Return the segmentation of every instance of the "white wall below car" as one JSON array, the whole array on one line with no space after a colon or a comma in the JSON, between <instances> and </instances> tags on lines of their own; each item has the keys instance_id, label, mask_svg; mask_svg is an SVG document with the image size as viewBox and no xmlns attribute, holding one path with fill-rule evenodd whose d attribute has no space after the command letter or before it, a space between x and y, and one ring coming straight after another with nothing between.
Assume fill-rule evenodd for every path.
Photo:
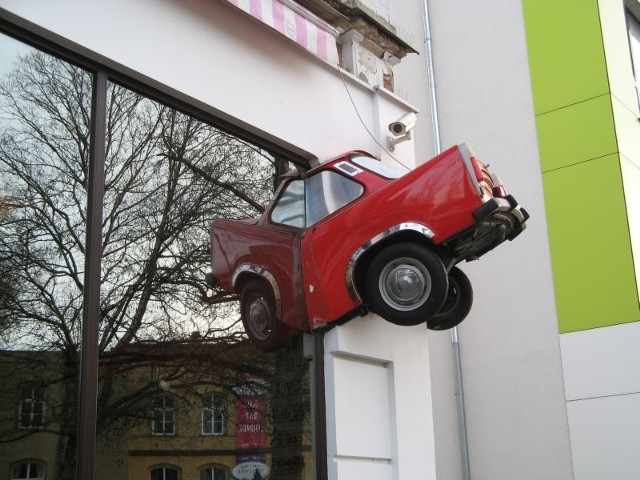
<instances>
[{"instance_id":1,"label":"white wall below car","mask_svg":"<svg viewBox=\"0 0 640 480\"><path fill-rule=\"evenodd\" d=\"M398 480L407 478L436 479L431 386L428 371L430 363L426 329L424 325L413 327L401 327L393 325L372 314L351 320L346 326L337 327L327 333L325 339L325 364L328 436L327 447L330 479Z\"/></svg>"}]
</instances>

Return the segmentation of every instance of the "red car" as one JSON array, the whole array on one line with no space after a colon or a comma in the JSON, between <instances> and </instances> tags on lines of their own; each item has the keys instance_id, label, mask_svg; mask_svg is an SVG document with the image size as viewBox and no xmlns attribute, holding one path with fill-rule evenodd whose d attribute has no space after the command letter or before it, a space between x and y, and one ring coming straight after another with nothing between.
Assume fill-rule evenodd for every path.
<instances>
[{"instance_id":1,"label":"red car","mask_svg":"<svg viewBox=\"0 0 640 480\"><path fill-rule=\"evenodd\" d=\"M371 311L397 325L414 325L425 322L430 330L448 329L460 323L469 312L473 299L472 287L466 275L455 265L464 260L474 260L507 240L511 240L524 230L528 214L504 188L500 182L466 145L453 147L408 173L398 172L365 152L352 151L305 172L292 171L286 174L273 200L260 218L235 221L222 219L213 221L211 229L212 273L207 276L209 285L240 294L241 317L248 336L259 347L267 350L274 347L294 329L309 330L325 327Z\"/></svg>"}]
</instances>

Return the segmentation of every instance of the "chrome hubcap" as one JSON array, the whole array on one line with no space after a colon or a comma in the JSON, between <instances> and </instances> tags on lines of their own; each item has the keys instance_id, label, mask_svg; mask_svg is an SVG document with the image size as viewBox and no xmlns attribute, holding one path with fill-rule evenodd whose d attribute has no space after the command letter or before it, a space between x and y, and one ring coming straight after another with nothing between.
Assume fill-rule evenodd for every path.
<instances>
[{"instance_id":1,"label":"chrome hubcap","mask_svg":"<svg viewBox=\"0 0 640 480\"><path fill-rule=\"evenodd\" d=\"M248 315L255 334L263 337L267 336L270 330L270 310L267 301L261 295L253 300L250 305Z\"/></svg>"},{"instance_id":2,"label":"chrome hubcap","mask_svg":"<svg viewBox=\"0 0 640 480\"><path fill-rule=\"evenodd\" d=\"M419 307L425 303L431 292L431 277L426 267L421 263L412 258L398 258L388 263L382 271L379 280L379 289L383 299L388 305L397 310L404 311L410 311Z\"/></svg>"}]
</instances>

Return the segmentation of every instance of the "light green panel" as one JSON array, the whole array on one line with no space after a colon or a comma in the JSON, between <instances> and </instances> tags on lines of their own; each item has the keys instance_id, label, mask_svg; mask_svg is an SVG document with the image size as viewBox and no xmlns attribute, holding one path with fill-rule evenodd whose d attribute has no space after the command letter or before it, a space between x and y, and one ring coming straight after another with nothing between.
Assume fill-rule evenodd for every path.
<instances>
[{"instance_id":1,"label":"light green panel","mask_svg":"<svg viewBox=\"0 0 640 480\"><path fill-rule=\"evenodd\" d=\"M547 112L605 94L609 91L599 17L597 0L523 0L523 6L536 114Z\"/></svg>"},{"instance_id":2,"label":"light green panel","mask_svg":"<svg viewBox=\"0 0 640 480\"><path fill-rule=\"evenodd\" d=\"M564 333L636 321L640 318L638 299L619 161L618 154L605 157L543 174L559 323L560 332Z\"/></svg>"},{"instance_id":3,"label":"light green panel","mask_svg":"<svg viewBox=\"0 0 640 480\"><path fill-rule=\"evenodd\" d=\"M537 123L542 170L544 172L615 153L618 150L610 95L604 95L587 101L541 115L536 118Z\"/></svg>"}]
</instances>

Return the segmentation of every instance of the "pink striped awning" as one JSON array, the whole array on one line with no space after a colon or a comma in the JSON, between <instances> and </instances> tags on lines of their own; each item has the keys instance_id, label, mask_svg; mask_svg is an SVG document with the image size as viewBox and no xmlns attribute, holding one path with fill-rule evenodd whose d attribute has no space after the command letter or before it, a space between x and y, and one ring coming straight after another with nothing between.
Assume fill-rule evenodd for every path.
<instances>
[{"instance_id":1,"label":"pink striped awning","mask_svg":"<svg viewBox=\"0 0 640 480\"><path fill-rule=\"evenodd\" d=\"M335 64L339 62L336 42L338 31L330 25L306 10L294 3L286 0L225 0L261 22L274 29L322 59Z\"/></svg>"}]
</instances>

